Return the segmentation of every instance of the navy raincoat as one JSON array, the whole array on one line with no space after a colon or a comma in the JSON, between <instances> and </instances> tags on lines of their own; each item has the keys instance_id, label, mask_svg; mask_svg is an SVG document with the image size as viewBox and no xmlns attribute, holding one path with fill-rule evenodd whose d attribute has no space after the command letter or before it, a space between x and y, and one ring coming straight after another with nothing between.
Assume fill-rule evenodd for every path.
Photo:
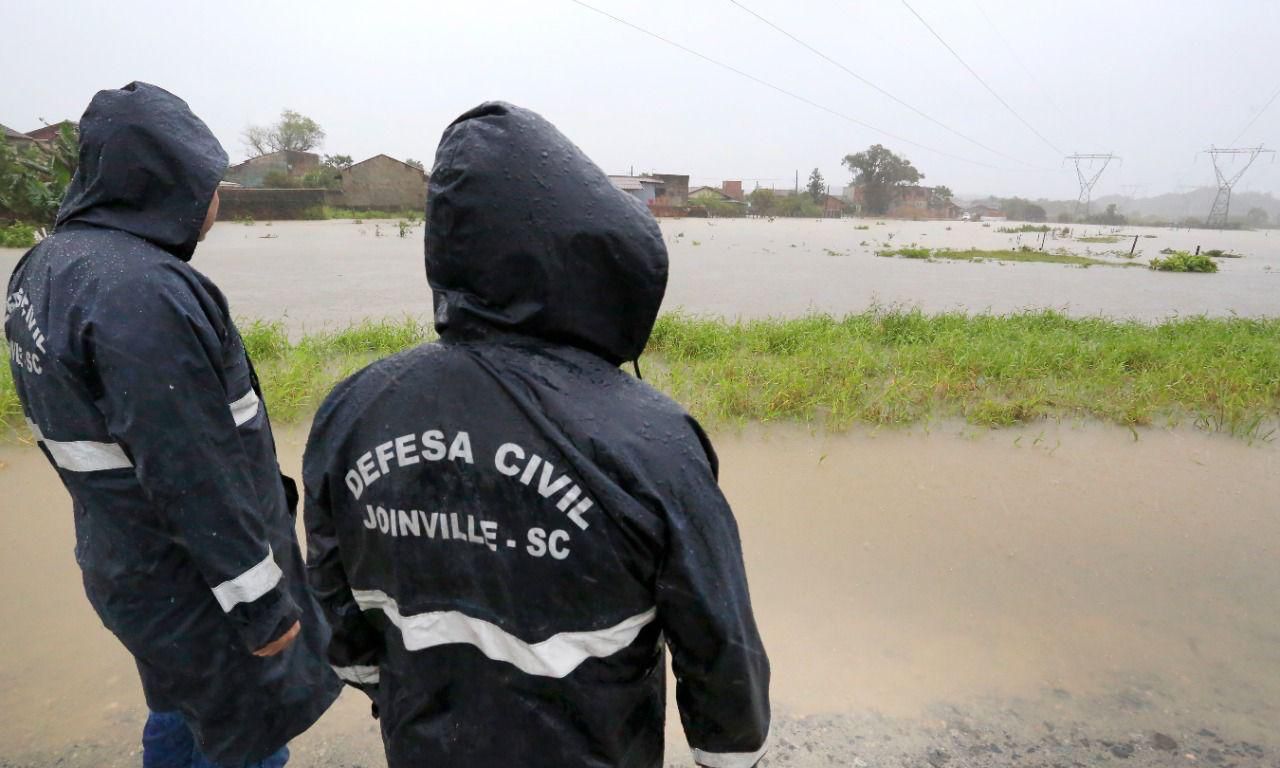
<instances>
[{"instance_id":1,"label":"navy raincoat","mask_svg":"<svg viewBox=\"0 0 1280 768\"><path fill-rule=\"evenodd\" d=\"M155 86L138 83L96 95L82 118L79 167L64 200L54 233L22 257L8 283L5 329L17 391L33 434L74 500L76 552L88 598L102 620L136 658L148 705L154 711L181 711L208 759L229 767L260 760L314 723L342 688L324 659L330 631L309 591L294 528L296 490L279 472L266 408L225 299L212 283L188 264L210 201L226 167L227 155L206 126L175 96ZM269 659L250 653L280 636L300 619L302 633L286 651Z\"/></svg>"},{"instance_id":2,"label":"navy raincoat","mask_svg":"<svg viewBox=\"0 0 1280 768\"><path fill-rule=\"evenodd\" d=\"M736 522L716 483L717 460L704 432L677 404L617 367L639 355L647 341L666 287L667 255L658 227L641 202L615 189L604 174L550 124L530 111L490 102L460 117L445 131L430 180L426 260L441 340L375 363L339 386L321 407L308 444L304 470L309 578L335 630L330 659L345 679L370 693L378 709L390 767L420 766L660 766L663 758L665 648L671 651L682 723L698 763L725 768L751 767L764 753L769 726L768 663L751 611Z\"/></svg>"}]
</instances>

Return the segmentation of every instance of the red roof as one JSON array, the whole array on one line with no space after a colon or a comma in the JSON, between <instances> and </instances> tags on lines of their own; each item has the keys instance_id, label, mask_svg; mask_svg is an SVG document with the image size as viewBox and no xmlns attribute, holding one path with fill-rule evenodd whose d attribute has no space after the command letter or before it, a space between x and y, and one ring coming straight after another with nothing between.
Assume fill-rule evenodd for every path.
<instances>
[{"instance_id":1,"label":"red roof","mask_svg":"<svg viewBox=\"0 0 1280 768\"><path fill-rule=\"evenodd\" d=\"M57 138L63 126L69 124L74 126L75 124L67 120L58 123L41 127L26 133L27 136L38 141L51 141Z\"/></svg>"}]
</instances>

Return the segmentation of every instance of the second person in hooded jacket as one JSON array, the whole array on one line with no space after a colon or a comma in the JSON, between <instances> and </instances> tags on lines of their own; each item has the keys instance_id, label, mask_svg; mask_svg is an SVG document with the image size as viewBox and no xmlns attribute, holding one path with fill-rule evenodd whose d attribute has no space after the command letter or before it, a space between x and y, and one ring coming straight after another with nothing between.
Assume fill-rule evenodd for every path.
<instances>
[{"instance_id":1,"label":"second person in hooded jacket","mask_svg":"<svg viewBox=\"0 0 1280 768\"><path fill-rule=\"evenodd\" d=\"M491 102L462 115L444 133L430 180L426 258L440 340L378 362L338 386L317 414L304 461L310 581L335 631L329 654L340 675L375 699L390 766L661 766L663 758L665 650L670 648L682 721L697 763L718 768L748 768L764 754L769 729L768 662L752 615L736 523L716 481L716 457L704 432L678 405L617 367L644 349L665 290L668 257L657 224L640 202L614 188L605 175L553 126L531 111Z\"/></svg>"}]
</instances>

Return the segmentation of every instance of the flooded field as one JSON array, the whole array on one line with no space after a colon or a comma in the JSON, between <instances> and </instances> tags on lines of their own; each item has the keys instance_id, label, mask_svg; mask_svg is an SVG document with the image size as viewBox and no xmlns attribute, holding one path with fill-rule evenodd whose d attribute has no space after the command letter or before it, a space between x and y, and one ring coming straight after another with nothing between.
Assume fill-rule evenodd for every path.
<instances>
[{"instance_id":1,"label":"flooded field","mask_svg":"<svg viewBox=\"0 0 1280 768\"><path fill-rule=\"evenodd\" d=\"M1280 514L1280 447L1190 431L1054 424L990 431L936 423L928 429L817 433L787 425L719 433L723 486L739 515L758 618L774 663L775 743L770 765L1089 765L1124 759L1131 765L1280 765ZM1179 314L1280 314L1280 233L1125 229L1130 238L1110 245L1051 238L1046 245L1121 263L1136 234L1141 261L1164 249L1220 248L1245 257L1222 260L1215 275L1163 274L1144 269L881 259L875 250L905 246L1000 249L1038 243L1039 234L1008 234L977 223L694 219L661 222L673 256L666 309L733 317L860 311L875 303L1004 313L1032 307L1153 320ZM0 766L134 766L144 708L132 661L91 613L74 563L70 502L53 473L33 448L0 442L0 582ZM195 264L220 283L238 317L284 318L292 332L340 327L362 318L430 314L419 227L401 239L393 222L220 223L200 250ZM378 732L361 697L347 692L322 723L295 743L294 766L382 765ZM305 432L296 426L281 431L281 461L296 475ZM668 725L671 765L689 766L673 708ZM7 274L21 252L0 250L0 270Z\"/></svg>"},{"instance_id":2,"label":"flooded field","mask_svg":"<svg viewBox=\"0 0 1280 768\"><path fill-rule=\"evenodd\" d=\"M777 722L773 765L951 765L1089 764L1130 757L1129 765L1220 764L1274 766L1280 755L1280 612L1275 607L1280 588L1280 447L1185 431L1129 430L1091 425L1057 425L993 432L936 424L932 431L857 430L836 437L782 426L719 433L723 485L739 516L758 619L773 660ZM39 452L11 444L0 449L0 482L5 498L0 528L0 736L0 766L133 766L143 711L132 662L96 620L83 596L73 558L70 502ZM318 727L295 743L293 766L382 765L378 736L361 697L347 693ZM285 468L296 473L305 432L293 427L280 436ZM689 766L677 726L669 725L670 763Z\"/></svg>"},{"instance_id":3,"label":"flooded field","mask_svg":"<svg viewBox=\"0 0 1280 768\"><path fill-rule=\"evenodd\" d=\"M1221 272L1211 275L1156 273L1146 269L1027 264L932 262L875 257L875 250L915 244L929 248L1000 249L1039 244L1040 234L1001 234L1001 223L928 222L785 219L664 219L660 222L671 253L670 284L664 309L731 317L803 314L812 310L839 313L862 311L874 303L916 305L930 312L960 309L1002 313L1029 308L1057 308L1073 314L1154 320L1180 314L1263 316L1280 312L1280 231L1221 232L1127 227L1119 231L1129 236L1109 244L1050 238L1045 247L1124 261L1115 251L1127 254L1135 236L1141 264L1165 248L1193 250L1198 246L1239 253L1245 258L1218 260ZM221 286L238 316L287 319L293 329L341 326L356 318L430 314L430 297L424 278L421 226L400 239L395 222L319 221L216 225L193 262ZM8 275L21 252L0 249L0 272ZM1112 231L1097 227L1073 227L1073 235L1086 236Z\"/></svg>"}]
</instances>

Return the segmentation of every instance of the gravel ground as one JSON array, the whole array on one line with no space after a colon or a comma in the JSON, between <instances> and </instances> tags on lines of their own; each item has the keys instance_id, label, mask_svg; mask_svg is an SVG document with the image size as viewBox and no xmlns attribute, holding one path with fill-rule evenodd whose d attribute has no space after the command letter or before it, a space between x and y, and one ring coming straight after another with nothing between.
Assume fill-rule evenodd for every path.
<instances>
[{"instance_id":1,"label":"gravel ground","mask_svg":"<svg viewBox=\"0 0 1280 768\"><path fill-rule=\"evenodd\" d=\"M1260 743L1236 737L1217 724L1198 724L1164 712L1158 702L1151 704L1151 693L1127 689L1105 696L1077 700L1064 690L1051 691L1038 701L993 701L934 706L924 716L906 718L866 712L801 716L782 713L775 719L771 748L761 768L815 768L821 766L848 766L855 768L1083 768L1090 765L1141 768L1149 766L1210 766L1214 768L1280 768L1280 742ZM136 744L142 713L121 716L119 738L75 744L56 754L31 755L16 759L0 757L0 768L123 768L141 764ZM353 732L346 728L336 734L314 730L295 743L291 768L381 768L384 764L372 719ZM669 744L667 768L690 768L683 744ZM1162 724L1134 730L1136 722Z\"/></svg>"}]
</instances>

